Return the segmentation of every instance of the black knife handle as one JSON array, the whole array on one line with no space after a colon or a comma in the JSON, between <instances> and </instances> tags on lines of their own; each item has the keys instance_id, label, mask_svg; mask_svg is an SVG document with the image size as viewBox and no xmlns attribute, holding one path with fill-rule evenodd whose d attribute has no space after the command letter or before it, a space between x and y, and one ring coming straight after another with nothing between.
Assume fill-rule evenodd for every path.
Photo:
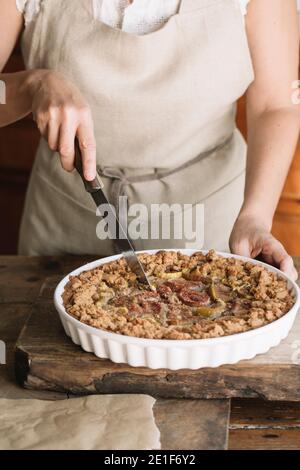
<instances>
[{"instance_id":1,"label":"black knife handle","mask_svg":"<svg viewBox=\"0 0 300 470\"><path fill-rule=\"evenodd\" d=\"M91 181L87 181L84 176L83 170L81 150L79 144L77 137L75 140L75 167L77 171L81 177L87 192L92 193L104 188L104 185L102 181L98 175L96 175L95 179Z\"/></svg>"},{"instance_id":2,"label":"black knife handle","mask_svg":"<svg viewBox=\"0 0 300 470\"><path fill-rule=\"evenodd\" d=\"M129 267L136 274L139 281L147 286L151 291L153 289L150 283L141 263L136 255L131 241L127 236L127 230L125 231L121 225L116 214L112 209L111 205L109 204L103 191L102 190L104 186L98 174L93 181L87 181L84 176L82 162L82 155L77 137L75 140L75 167L81 177L87 192L92 194L92 196L98 208L103 202L108 204L108 212L116 219L118 231L117 237L114 240L117 248L123 255L126 260ZM120 238L120 233L124 234L124 238Z\"/></svg>"}]
</instances>

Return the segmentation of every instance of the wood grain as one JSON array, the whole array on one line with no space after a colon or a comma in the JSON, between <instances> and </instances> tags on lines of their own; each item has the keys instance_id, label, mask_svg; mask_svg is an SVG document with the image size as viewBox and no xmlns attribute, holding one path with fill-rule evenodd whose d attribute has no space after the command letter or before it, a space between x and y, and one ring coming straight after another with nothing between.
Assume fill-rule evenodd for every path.
<instances>
[{"instance_id":1,"label":"wood grain","mask_svg":"<svg viewBox=\"0 0 300 470\"><path fill-rule=\"evenodd\" d=\"M271 400L287 400L300 401L300 361L295 361L293 346L300 336L300 317L296 320L294 328L288 338L268 353L247 361L243 361L235 365L227 365L217 368L173 371L167 370L153 370L145 368L134 368L124 364L114 364L108 360L96 358L93 354L86 353L78 346L74 345L70 339L66 337L57 314L53 306L53 291L58 279L53 277L47 280L43 286L40 296L33 309L32 314L18 341L16 351L16 374L19 381L25 388L61 391L77 394L100 393L148 393L153 396L167 398L230 398L234 397L253 398L258 397Z\"/></svg>"},{"instance_id":2,"label":"wood grain","mask_svg":"<svg viewBox=\"0 0 300 470\"><path fill-rule=\"evenodd\" d=\"M33 164L34 157L40 137L35 125L29 118L27 118L4 128L0 128L0 161L1 175L9 175L10 170L21 172L27 180ZM14 176L11 173L11 178Z\"/></svg>"},{"instance_id":3,"label":"wood grain","mask_svg":"<svg viewBox=\"0 0 300 470\"><path fill-rule=\"evenodd\" d=\"M300 253L300 200L295 194L295 197L282 197L277 209L276 215L274 219L273 224L272 232L279 240L283 241L285 245L288 249L290 254L294 256ZM300 177L299 180L300 183Z\"/></svg>"},{"instance_id":4,"label":"wood grain","mask_svg":"<svg viewBox=\"0 0 300 470\"><path fill-rule=\"evenodd\" d=\"M11 303L15 304L19 302L26 303L32 303L36 298L40 290L42 284L45 278L58 273L61 277L76 268L96 258L91 256L73 256L51 257L45 257L1 256L0 263L0 303Z\"/></svg>"},{"instance_id":5,"label":"wood grain","mask_svg":"<svg viewBox=\"0 0 300 470\"><path fill-rule=\"evenodd\" d=\"M299 158L300 150L300 140L299 140L296 154L299 157L294 159L290 170L289 175L284 188L283 192L283 196L284 198L288 198L294 200L300 200L300 156Z\"/></svg>"},{"instance_id":6,"label":"wood grain","mask_svg":"<svg viewBox=\"0 0 300 470\"><path fill-rule=\"evenodd\" d=\"M228 448L231 450L300 450L300 429L291 429L287 430L275 429L256 429L248 430L242 429L244 430L234 430L230 431Z\"/></svg>"},{"instance_id":7,"label":"wood grain","mask_svg":"<svg viewBox=\"0 0 300 470\"><path fill-rule=\"evenodd\" d=\"M231 420L230 429L237 429L268 428L300 428L300 403L290 402L277 402L265 401L254 399L250 400L234 399L231 404Z\"/></svg>"},{"instance_id":8,"label":"wood grain","mask_svg":"<svg viewBox=\"0 0 300 470\"><path fill-rule=\"evenodd\" d=\"M29 116L11 125L0 129L0 210L7 229L0 231L0 245L2 254L15 254L17 251L18 237L27 186L39 139L39 133L33 120ZM13 73L24 69L20 48L16 47L7 65L3 71L7 73Z\"/></svg>"},{"instance_id":9,"label":"wood grain","mask_svg":"<svg viewBox=\"0 0 300 470\"><path fill-rule=\"evenodd\" d=\"M229 400L191 400L161 399L156 402L154 409L155 419L161 433L161 441L162 449L167 450L186 450L190 449L201 450L220 450L227 449L229 416Z\"/></svg>"},{"instance_id":10,"label":"wood grain","mask_svg":"<svg viewBox=\"0 0 300 470\"><path fill-rule=\"evenodd\" d=\"M273 449L300 450L300 403L282 402L271 402L259 400L242 400L236 399L231 401L231 409L229 433L229 449L244 450L262 449L271 450Z\"/></svg>"},{"instance_id":11,"label":"wood grain","mask_svg":"<svg viewBox=\"0 0 300 470\"><path fill-rule=\"evenodd\" d=\"M6 348L6 364L0 365L0 398L8 398L12 399L25 398L48 399L58 399L67 398L67 394L59 394L50 392L46 394L39 391L24 390L19 387L16 382L14 372L14 347L18 336L23 326L31 311L31 305L22 303L14 304L10 303L8 304L0 304L0 339L5 342Z\"/></svg>"},{"instance_id":12,"label":"wood grain","mask_svg":"<svg viewBox=\"0 0 300 470\"><path fill-rule=\"evenodd\" d=\"M273 449L300 450L300 403L282 402L272 402L257 400L246 400L234 399L231 404L231 412L229 434L229 449L262 449L271 450Z\"/></svg>"}]
</instances>

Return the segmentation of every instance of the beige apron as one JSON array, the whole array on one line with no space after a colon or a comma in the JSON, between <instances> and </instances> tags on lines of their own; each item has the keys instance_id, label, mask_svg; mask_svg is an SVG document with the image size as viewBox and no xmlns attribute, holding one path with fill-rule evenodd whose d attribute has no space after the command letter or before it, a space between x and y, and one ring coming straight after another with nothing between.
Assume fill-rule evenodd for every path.
<instances>
[{"instance_id":1,"label":"beige apron","mask_svg":"<svg viewBox=\"0 0 300 470\"><path fill-rule=\"evenodd\" d=\"M147 35L139 36L114 29L93 18L93 0L44 0L37 20L28 26L33 30L33 40L29 41L26 29L23 36L23 52L28 68L45 68L63 72L78 86L91 107L95 125L98 169L103 178L110 202L115 203L119 195L127 195L129 207L137 203L143 203L150 213L151 204L177 204L175 214L189 215L196 211L199 204L204 204L205 218L204 248L228 249L229 234L242 202L245 170L246 144L235 126L235 102L245 91L253 79L253 71L242 14L237 0L182 0L180 10L161 29ZM57 154L52 153L42 138L33 170L27 196L21 230L19 251L23 254L32 254L89 253L107 255L113 253L113 243L109 240L98 240L95 229L100 221L90 196L85 192L77 172L69 174L62 170ZM191 241L183 237L179 240L151 239L134 241L137 249L181 247L191 246ZM145 227L149 224L147 217L139 214ZM190 204L182 208L178 204Z\"/></svg>"}]
</instances>

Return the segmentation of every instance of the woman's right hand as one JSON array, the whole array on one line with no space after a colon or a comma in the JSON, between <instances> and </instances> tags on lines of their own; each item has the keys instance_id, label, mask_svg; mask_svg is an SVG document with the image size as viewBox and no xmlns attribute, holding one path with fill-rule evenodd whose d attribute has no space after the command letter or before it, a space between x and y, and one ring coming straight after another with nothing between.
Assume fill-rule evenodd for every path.
<instances>
[{"instance_id":1,"label":"woman's right hand","mask_svg":"<svg viewBox=\"0 0 300 470\"><path fill-rule=\"evenodd\" d=\"M92 115L89 107L76 86L63 75L57 72L43 70L39 71L35 71L31 77L30 84L31 105L33 116L42 135L47 141L50 149L59 153L62 166L65 170L71 172L74 168L75 151L74 148L75 137L79 138L78 139L82 154L84 175L87 180L93 180L96 175L96 147Z\"/></svg>"}]
</instances>

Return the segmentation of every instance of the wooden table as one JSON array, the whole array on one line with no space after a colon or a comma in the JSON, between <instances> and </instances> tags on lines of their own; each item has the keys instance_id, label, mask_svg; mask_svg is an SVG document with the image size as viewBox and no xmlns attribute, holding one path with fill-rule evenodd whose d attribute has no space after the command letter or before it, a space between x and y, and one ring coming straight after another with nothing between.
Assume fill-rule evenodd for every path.
<instances>
[{"instance_id":1,"label":"wooden table","mask_svg":"<svg viewBox=\"0 0 300 470\"><path fill-rule=\"evenodd\" d=\"M162 449L300 449L300 403L276 402L265 401L258 399L195 400L189 399L158 399L154 410L156 422L161 431ZM90 257L52 257L34 258L1 256L0 261L0 340L5 341L7 348L7 365L0 365L0 398L15 398L66 399L67 395L62 393L33 391L23 389L16 384L13 371L13 353L15 342L30 312L45 279L54 275L62 275L90 260ZM300 273L300 259L295 260Z\"/></svg>"}]
</instances>

